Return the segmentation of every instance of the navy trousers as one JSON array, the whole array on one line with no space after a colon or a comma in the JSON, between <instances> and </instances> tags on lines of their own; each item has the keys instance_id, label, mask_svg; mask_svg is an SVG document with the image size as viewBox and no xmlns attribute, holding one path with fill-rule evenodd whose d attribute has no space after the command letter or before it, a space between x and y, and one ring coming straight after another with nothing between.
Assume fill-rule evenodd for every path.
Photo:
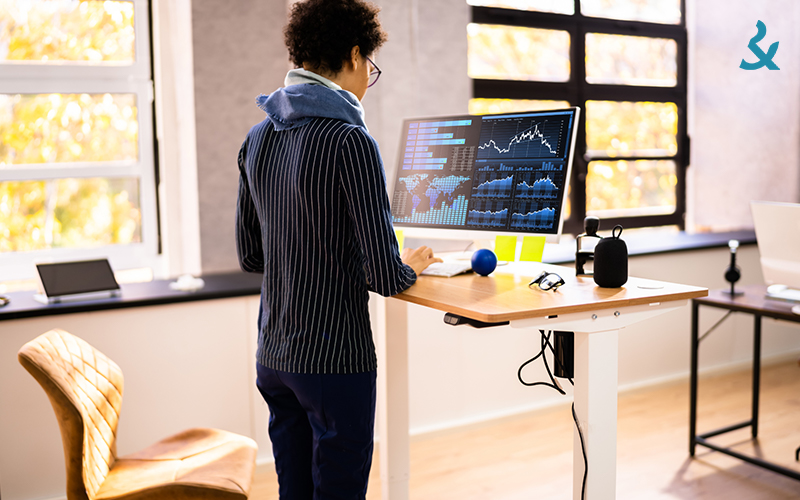
<instances>
[{"instance_id":1,"label":"navy trousers","mask_svg":"<svg viewBox=\"0 0 800 500\"><path fill-rule=\"evenodd\" d=\"M376 396L376 372L340 375L295 374L274 370L257 363L257 387L270 408L269 430L279 483L279 494L281 500L359 500L365 498L372 458Z\"/></svg>"}]
</instances>

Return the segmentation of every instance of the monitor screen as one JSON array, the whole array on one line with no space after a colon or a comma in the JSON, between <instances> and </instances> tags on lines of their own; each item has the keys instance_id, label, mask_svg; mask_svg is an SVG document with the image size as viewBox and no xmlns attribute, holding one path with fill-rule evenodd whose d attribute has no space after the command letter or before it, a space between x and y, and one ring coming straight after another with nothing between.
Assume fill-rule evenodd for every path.
<instances>
[{"instance_id":1,"label":"monitor screen","mask_svg":"<svg viewBox=\"0 0 800 500\"><path fill-rule=\"evenodd\" d=\"M751 207L763 275L765 281L767 285L780 284L800 291L800 204L790 203L751 201Z\"/></svg>"},{"instance_id":2,"label":"monitor screen","mask_svg":"<svg viewBox=\"0 0 800 500\"><path fill-rule=\"evenodd\" d=\"M391 203L393 224L401 228L415 228L412 234L431 237L456 237L454 233L440 231L444 229L473 232L487 231L512 234L538 234L548 236L548 241L557 241L562 228L567 185L569 181L579 112L579 107L570 109L476 116L470 115L416 119L406 119L403 124L399 161L395 173ZM471 234L477 239L486 235Z\"/></svg>"}]
</instances>

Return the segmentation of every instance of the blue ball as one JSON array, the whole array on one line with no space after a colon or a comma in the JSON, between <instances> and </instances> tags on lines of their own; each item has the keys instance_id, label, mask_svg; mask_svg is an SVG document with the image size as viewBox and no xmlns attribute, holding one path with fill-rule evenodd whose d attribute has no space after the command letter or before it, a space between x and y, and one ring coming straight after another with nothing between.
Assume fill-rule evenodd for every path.
<instances>
[{"instance_id":1,"label":"blue ball","mask_svg":"<svg viewBox=\"0 0 800 500\"><path fill-rule=\"evenodd\" d=\"M473 253L471 260L473 270L477 273L483 276L487 276L495 270L497 263L497 257L491 250L485 249L480 249Z\"/></svg>"}]
</instances>

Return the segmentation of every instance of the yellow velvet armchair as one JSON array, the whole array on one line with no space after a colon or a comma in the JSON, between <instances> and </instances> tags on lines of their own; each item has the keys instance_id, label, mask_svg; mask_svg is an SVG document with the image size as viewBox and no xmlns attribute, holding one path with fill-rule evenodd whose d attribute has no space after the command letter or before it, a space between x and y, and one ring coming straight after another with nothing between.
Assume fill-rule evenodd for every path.
<instances>
[{"instance_id":1,"label":"yellow velvet armchair","mask_svg":"<svg viewBox=\"0 0 800 500\"><path fill-rule=\"evenodd\" d=\"M162 440L143 450L123 457L117 457L116 446L117 428L122 400L123 376L119 367L111 360L84 341L62 330L52 330L23 345L18 354L19 361L41 385L49 397L59 424L65 456L67 484L67 499L72 500L247 499L254 471L257 447L253 440L230 432L205 428L190 429Z\"/></svg>"}]
</instances>

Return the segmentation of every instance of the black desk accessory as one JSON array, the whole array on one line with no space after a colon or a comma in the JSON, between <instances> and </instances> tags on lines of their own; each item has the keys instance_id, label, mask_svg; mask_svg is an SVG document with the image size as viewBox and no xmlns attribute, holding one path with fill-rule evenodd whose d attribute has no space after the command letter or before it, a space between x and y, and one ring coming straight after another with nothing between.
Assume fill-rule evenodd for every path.
<instances>
[{"instance_id":1,"label":"black desk accessory","mask_svg":"<svg viewBox=\"0 0 800 500\"><path fill-rule=\"evenodd\" d=\"M592 275L592 271L585 271L584 267L587 262L594 259L594 249L590 250L583 249L582 243L585 238L593 238L598 240L603 239L597 233L600 223L599 218L591 216L587 216L584 221L584 227L585 233L578 235L576 239L576 254L575 258L576 268L576 275L581 276L588 276Z\"/></svg>"},{"instance_id":2,"label":"black desk accessory","mask_svg":"<svg viewBox=\"0 0 800 500\"><path fill-rule=\"evenodd\" d=\"M612 231L612 237L604 238L597 243L594 254L594 270L593 277L596 284L601 287L610 288L617 288L622 286L627 282L628 276L628 256L627 247L625 241L620 238L623 228L621 225L616 225Z\"/></svg>"},{"instance_id":3,"label":"black desk accessory","mask_svg":"<svg viewBox=\"0 0 800 500\"><path fill-rule=\"evenodd\" d=\"M740 269L736 264L736 253L739 246L738 240L730 240L728 243L730 250L731 261L727 269L726 269L724 277L730 284L730 291L722 292L732 296L740 296L744 292L735 290L735 284L741 277L741 273Z\"/></svg>"},{"instance_id":4,"label":"black desk accessory","mask_svg":"<svg viewBox=\"0 0 800 500\"><path fill-rule=\"evenodd\" d=\"M43 294L36 295L33 299L46 304L50 304L70 300L88 300L118 296L121 292L107 258L93 260L40 264L36 264L39 281Z\"/></svg>"},{"instance_id":5,"label":"black desk accessory","mask_svg":"<svg viewBox=\"0 0 800 500\"><path fill-rule=\"evenodd\" d=\"M574 378L574 332L562 331L554 331L554 354L555 360L554 375L557 377L570 379Z\"/></svg>"},{"instance_id":6,"label":"black desk accessory","mask_svg":"<svg viewBox=\"0 0 800 500\"><path fill-rule=\"evenodd\" d=\"M451 313L446 313L443 319L446 324L454 326L466 324L475 328L484 328L491 327L508 325L509 321L494 323L483 322Z\"/></svg>"}]
</instances>

